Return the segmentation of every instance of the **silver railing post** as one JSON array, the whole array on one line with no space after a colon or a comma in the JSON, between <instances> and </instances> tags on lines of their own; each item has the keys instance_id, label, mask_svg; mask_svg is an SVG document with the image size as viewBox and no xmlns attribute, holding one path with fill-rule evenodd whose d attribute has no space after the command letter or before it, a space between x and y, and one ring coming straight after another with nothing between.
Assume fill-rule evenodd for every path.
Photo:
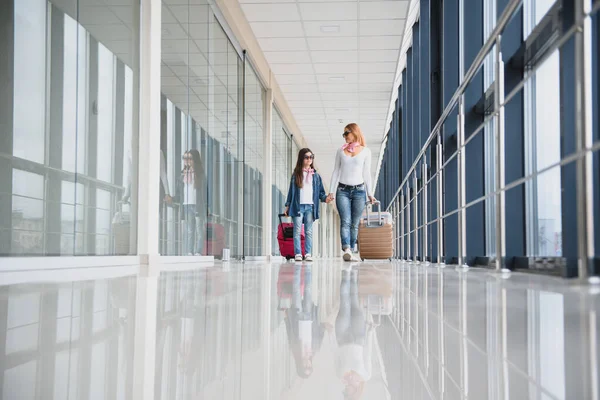
<instances>
[{"instance_id":1,"label":"silver railing post","mask_svg":"<svg viewBox=\"0 0 600 400\"><path fill-rule=\"evenodd\" d=\"M443 163L443 157L442 136L439 132L437 137L436 152L437 182L437 216L438 220L437 229L437 261L438 265L444 265L444 221L442 217L443 215L443 171L442 167Z\"/></svg>"},{"instance_id":2,"label":"silver railing post","mask_svg":"<svg viewBox=\"0 0 600 400\"><path fill-rule=\"evenodd\" d=\"M422 261L427 264L428 260L428 202L428 195L427 172L427 164L425 158L422 167L423 197L422 216L423 214L422 246Z\"/></svg>"},{"instance_id":3,"label":"silver railing post","mask_svg":"<svg viewBox=\"0 0 600 400\"><path fill-rule=\"evenodd\" d=\"M496 120L496 141L495 145L496 149L496 202L495 206L496 210L496 225L495 229L496 239L496 267L496 271L507 270L503 268L506 252L505 221L505 194L504 190L505 182L505 132L504 101L505 97L504 90L504 63L502 59L501 42L501 36L498 36L496 42L496 59L495 82L495 106L497 107Z\"/></svg>"},{"instance_id":4,"label":"silver railing post","mask_svg":"<svg viewBox=\"0 0 600 400\"><path fill-rule=\"evenodd\" d=\"M406 244L407 248L407 261L412 261L411 242L411 209L410 211L411 204L410 188L407 184L406 192L407 191L405 198L406 200L406 223L407 227L406 234L407 240Z\"/></svg>"},{"instance_id":5,"label":"silver railing post","mask_svg":"<svg viewBox=\"0 0 600 400\"><path fill-rule=\"evenodd\" d=\"M414 262L418 262L419 253L418 226L418 189L417 170L415 170L413 174L413 188L414 192L413 201L414 211L413 215L414 231L413 253Z\"/></svg>"},{"instance_id":6,"label":"silver railing post","mask_svg":"<svg viewBox=\"0 0 600 400\"><path fill-rule=\"evenodd\" d=\"M578 271L579 279L588 279L590 262L594 258L593 175L593 156L590 150L593 142L592 121L592 36L592 22L589 14L591 10L591 0L575 0L575 16L576 22L580 27L575 34L575 108L576 112L575 121L576 149L578 153L585 152L577 161L576 165L577 225L578 253Z\"/></svg>"},{"instance_id":7,"label":"silver railing post","mask_svg":"<svg viewBox=\"0 0 600 400\"><path fill-rule=\"evenodd\" d=\"M457 138L458 188L458 267L466 267L466 211L465 207L466 203L465 162L465 158L466 148L463 148L465 140L464 115L464 95L460 95L458 103L457 134Z\"/></svg>"},{"instance_id":8,"label":"silver railing post","mask_svg":"<svg viewBox=\"0 0 600 400\"><path fill-rule=\"evenodd\" d=\"M400 221L399 225L400 229L400 257L398 257L402 260L405 260L404 237L404 232L405 228L404 223L404 205L405 201L404 198L405 198L403 193L401 193L400 196Z\"/></svg>"}]
</instances>

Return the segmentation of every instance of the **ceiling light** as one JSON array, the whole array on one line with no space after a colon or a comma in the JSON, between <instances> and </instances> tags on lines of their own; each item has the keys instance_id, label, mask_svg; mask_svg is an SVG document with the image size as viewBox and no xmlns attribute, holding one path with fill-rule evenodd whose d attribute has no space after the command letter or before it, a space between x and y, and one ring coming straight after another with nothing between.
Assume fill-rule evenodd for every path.
<instances>
[{"instance_id":1,"label":"ceiling light","mask_svg":"<svg viewBox=\"0 0 600 400\"><path fill-rule=\"evenodd\" d=\"M332 81L338 82L345 81L345 77L341 76L332 76L334 77L330 77L329 80Z\"/></svg>"},{"instance_id":2,"label":"ceiling light","mask_svg":"<svg viewBox=\"0 0 600 400\"><path fill-rule=\"evenodd\" d=\"M348 108L339 108L334 110L336 112L348 112L351 110Z\"/></svg>"},{"instance_id":3,"label":"ceiling light","mask_svg":"<svg viewBox=\"0 0 600 400\"><path fill-rule=\"evenodd\" d=\"M340 26L338 25L322 25L320 28L321 32L326 33L336 33L340 31Z\"/></svg>"}]
</instances>

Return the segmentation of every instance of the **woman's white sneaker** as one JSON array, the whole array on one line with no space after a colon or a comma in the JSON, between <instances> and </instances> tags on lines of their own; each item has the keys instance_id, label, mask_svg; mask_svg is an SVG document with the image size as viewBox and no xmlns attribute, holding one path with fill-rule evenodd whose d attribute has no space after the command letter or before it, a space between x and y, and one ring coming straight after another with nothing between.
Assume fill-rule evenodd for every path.
<instances>
[{"instance_id":1,"label":"woman's white sneaker","mask_svg":"<svg viewBox=\"0 0 600 400\"><path fill-rule=\"evenodd\" d=\"M312 262L313 260L313 259L311 255L312 254L306 254L304 260L308 262Z\"/></svg>"},{"instance_id":2,"label":"woman's white sneaker","mask_svg":"<svg viewBox=\"0 0 600 400\"><path fill-rule=\"evenodd\" d=\"M347 262L352 261L353 256L351 251L348 247L344 252L343 256L343 260Z\"/></svg>"},{"instance_id":3,"label":"woman's white sneaker","mask_svg":"<svg viewBox=\"0 0 600 400\"><path fill-rule=\"evenodd\" d=\"M295 257L295 261L303 261L303 258L301 254L296 254Z\"/></svg>"}]
</instances>

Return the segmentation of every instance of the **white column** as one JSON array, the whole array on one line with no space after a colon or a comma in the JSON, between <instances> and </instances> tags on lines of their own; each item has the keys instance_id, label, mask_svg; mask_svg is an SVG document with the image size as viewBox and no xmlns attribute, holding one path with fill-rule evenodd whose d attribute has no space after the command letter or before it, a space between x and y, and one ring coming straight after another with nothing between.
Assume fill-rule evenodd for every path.
<instances>
[{"instance_id":1,"label":"white column","mask_svg":"<svg viewBox=\"0 0 600 400\"><path fill-rule=\"evenodd\" d=\"M153 273L153 276L139 276L137 280L136 293L134 351L133 394L133 400L139 400L154 399L155 364L156 350L157 297L158 295L158 275Z\"/></svg>"},{"instance_id":2,"label":"white column","mask_svg":"<svg viewBox=\"0 0 600 400\"><path fill-rule=\"evenodd\" d=\"M264 157L263 190L263 214L262 218L263 226L263 255L270 256L272 253L272 217L273 213L272 208L272 169L273 165L272 158L272 126L273 104L273 94L271 89L266 90L265 109L264 133L263 150Z\"/></svg>"},{"instance_id":3,"label":"white column","mask_svg":"<svg viewBox=\"0 0 600 400\"><path fill-rule=\"evenodd\" d=\"M160 165L160 122L161 114L160 103L161 77L160 73L161 61L161 0L141 0L140 71L140 120L139 143L138 154L139 163L138 168L138 250L142 264L149 264L149 259L159 256L159 187Z\"/></svg>"}]
</instances>

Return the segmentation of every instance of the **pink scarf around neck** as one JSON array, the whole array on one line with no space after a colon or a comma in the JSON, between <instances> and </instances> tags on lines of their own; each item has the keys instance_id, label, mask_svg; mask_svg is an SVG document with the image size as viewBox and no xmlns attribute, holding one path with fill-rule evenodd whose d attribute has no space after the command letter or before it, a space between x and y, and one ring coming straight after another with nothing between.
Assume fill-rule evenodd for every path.
<instances>
[{"instance_id":1,"label":"pink scarf around neck","mask_svg":"<svg viewBox=\"0 0 600 400\"><path fill-rule=\"evenodd\" d=\"M312 184L312 181L315 170L311 168L304 168L303 170L306 174L305 182L309 184Z\"/></svg>"},{"instance_id":2,"label":"pink scarf around neck","mask_svg":"<svg viewBox=\"0 0 600 400\"><path fill-rule=\"evenodd\" d=\"M194 170L190 168L189 169L185 169L183 172L183 179L184 183L189 184L193 184L194 182Z\"/></svg>"},{"instance_id":3,"label":"pink scarf around neck","mask_svg":"<svg viewBox=\"0 0 600 400\"><path fill-rule=\"evenodd\" d=\"M360 144L356 142L351 142L353 143L347 143L342 146L343 151L344 150L346 150L350 153L354 153L357 147L361 145Z\"/></svg>"}]
</instances>

